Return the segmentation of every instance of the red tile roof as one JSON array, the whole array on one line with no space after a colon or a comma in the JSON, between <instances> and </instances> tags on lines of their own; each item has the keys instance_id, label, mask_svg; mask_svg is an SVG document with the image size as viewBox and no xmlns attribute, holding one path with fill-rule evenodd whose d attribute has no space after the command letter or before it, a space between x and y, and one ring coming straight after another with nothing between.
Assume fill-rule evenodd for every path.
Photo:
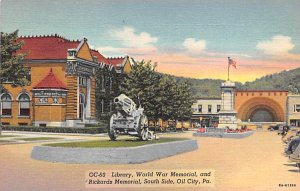
<instances>
[{"instance_id":1,"label":"red tile roof","mask_svg":"<svg viewBox=\"0 0 300 191\"><path fill-rule=\"evenodd\" d=\"M106 64L110 64L110 62L101 54L100 54L98 50L95 50L91 49L91 51L92 55L97 57L98 61L98 62L102 62Z\"/></svg>"},{"instance_id":2,"label":"red tile roof","mask_svg":"<svg viewBox=\"0 0 300 191\"><path fill-rule=\"evenodd\" d=\"M107 59L110 63L111 64L116 67L117 65L122 64L125 58L126 57L119 57L115 58L107 58Z\"/></svg>"},{"instance_id":3,"label":"red tile roof","mask_svg":"<svg viewBox=\"0 0 300 191\"><path fill-rule=\"evenodd\" d=\"M25 59L66 59L67 57L67 50L69 49L73 49L77 48L80 43L81 42L77 40L75 41L71 41L57 35L53 35L51 36L44 36L26 37L22 37L22 36L17 39L17 42L22 41L24 41L24 44L21 50L17 51L17 53L27 53Z\"/></svg>"},{"instance_id":4,"label":"red tile roof","mask_svg":"<svg viewBox=\"0 0 300 191\"><path fill-rule=\"evenodd\" d=\"M56 78L52 71L52 69L51 67L50 71L46 77L37 84L34 88L35 89L66 89L66 87L60 80Z\"/></svg>"}]
</instances>

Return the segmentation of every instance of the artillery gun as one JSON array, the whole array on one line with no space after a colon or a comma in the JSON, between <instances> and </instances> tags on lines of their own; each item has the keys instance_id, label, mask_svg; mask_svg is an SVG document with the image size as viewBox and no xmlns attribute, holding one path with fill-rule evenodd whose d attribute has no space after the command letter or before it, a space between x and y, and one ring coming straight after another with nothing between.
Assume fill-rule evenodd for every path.
<instances>
[{"instance_id":1,"label":"artillery gun","mask_svg":"<svg viewBox=\"0 0 300 191\"><path fill-rule=\"evenodd\" d=\"M123 94L122 94L115 98L114 99L114 104L116 104L116 107L117 113L111 116L109 125L108 134L111 140L116 140L117 136L120 135L129 135L139 137L139 139L144 141L153 139L153 133L149 131L148 126L148 121L147 117L144 113L143 114L144 110L140 105L138 109L136 109L136 104L130 98Z\"/></svg>"}]
</instances>

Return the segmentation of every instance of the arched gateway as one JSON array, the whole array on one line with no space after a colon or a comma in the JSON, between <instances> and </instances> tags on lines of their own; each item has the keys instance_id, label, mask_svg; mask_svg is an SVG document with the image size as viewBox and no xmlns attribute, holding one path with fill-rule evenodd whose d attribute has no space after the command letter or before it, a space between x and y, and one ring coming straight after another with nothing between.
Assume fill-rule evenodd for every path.
<instances>
[{"instance_id":1,"label":"arched gateway","mask_svg":"<svg viewBox=\"0 0 300 191\"><path fill-rule=\"evenodd\" d=\"M288 91L282 90L271 91L267 90L237 90L235 93L235 109L237 112L237 118L243 121L260 122L281 122L285 121L286 107L285 108L286 102L286 98L288 94Z\"/></svg>"}]
</instances>

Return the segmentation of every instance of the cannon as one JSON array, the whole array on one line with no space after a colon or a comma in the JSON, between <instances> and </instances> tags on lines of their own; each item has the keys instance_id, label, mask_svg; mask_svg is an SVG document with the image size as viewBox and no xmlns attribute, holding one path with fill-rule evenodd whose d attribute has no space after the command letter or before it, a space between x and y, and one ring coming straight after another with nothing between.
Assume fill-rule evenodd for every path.
<instances>
[{"instance_id":1,"label":"cannon","mask_svg":"<svg viewBox=\"0 0 300 191\"><path fill-rule=\"evenodd\" d=\"M148 121L147 117L144 113L144 110L140 105L138 109L136 109L136 104L130 98L123 94L122 94L115 98L114 99L114 103L116 106L117 113L116 113L111 116L108 130L108 134L111 140L116 140L117 136L120 135L129 135L139 137L139 139L144 141L153 139L153 133L149 131L148 125Z\"/></svg>"}]
</instances>

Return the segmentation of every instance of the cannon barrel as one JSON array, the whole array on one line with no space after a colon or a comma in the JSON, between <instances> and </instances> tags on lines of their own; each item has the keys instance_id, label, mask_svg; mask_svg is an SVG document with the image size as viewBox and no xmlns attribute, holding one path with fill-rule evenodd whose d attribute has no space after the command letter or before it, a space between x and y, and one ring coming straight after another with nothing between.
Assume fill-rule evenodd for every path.
<instances>
[{"instance_id":1,"label":"cannon barrel","mask_svg":"<svg viewBox=\"0 0 300 191\"><path fill-rule=\"evenodd\" d=\"M117 110L124 115L132 115L132 113L135 109L136 111L136 105L130 98L123 94L121 94L121 95L115 98L114 97L114 102L117 106Z\"/></svg>"}]
</instances>

